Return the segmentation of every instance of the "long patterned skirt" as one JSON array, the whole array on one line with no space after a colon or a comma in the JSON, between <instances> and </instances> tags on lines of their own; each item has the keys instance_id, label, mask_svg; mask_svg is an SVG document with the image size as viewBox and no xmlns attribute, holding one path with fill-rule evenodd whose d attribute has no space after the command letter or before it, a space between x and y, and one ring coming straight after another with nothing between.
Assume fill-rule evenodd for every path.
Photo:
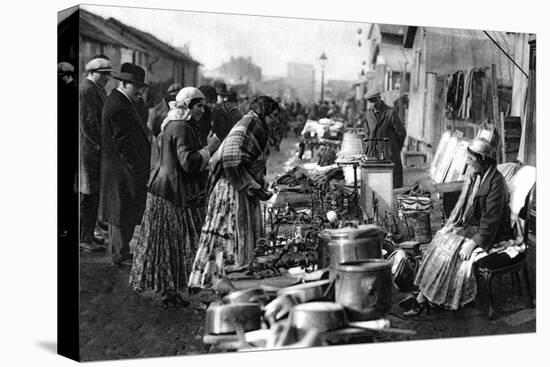
<instances>
[{"instance_id":1,"label":"long patterned skirt","mask_svg":"<svg viewBox=\"0 0 550 367\"><path fill-rule=\"evenodd\" d=\"M236 192L227 179L221 178L215 185L209 198L205 221L202 228L198 248L189 282L189 287L210 288L221 278L225 275L226 270L248 264L253 259L255 242L263 235L263 225L260 204L258 200L250 199L245 192Z\"/></svg>"},{"instance_id":2,"label":"long patterned skirt","mask_svg":"<svg viewBox=\"0 0 550 367\"><path fill-rule=\"evenodd\" d=\"M188 278L196 251L198 238L202 222L196 208L175 206L169 201L159 196L148 193L145 211L142 220L140 232L134 255L133 263L128 284L137 291L148 290L154 290L158 292L175 291L180 293L186 291Z\"/></svg>"},{"instance_id":3,"label":"long patterned skirt","mask_svg":"<svg viewBox=\"0 0 550 367\"><path fill-rule=\"evenodd\" d=\"M448 309L455 310L474 300L477 293L477 287L475 277L473 270L473 264L477 257L472 255L468 261L460 260L459 253L462 243L468 238L451 232L444 235L437 232L432 241L419 268L415 281L423 295L431 302Z\"/></svg>"}]
</instances>

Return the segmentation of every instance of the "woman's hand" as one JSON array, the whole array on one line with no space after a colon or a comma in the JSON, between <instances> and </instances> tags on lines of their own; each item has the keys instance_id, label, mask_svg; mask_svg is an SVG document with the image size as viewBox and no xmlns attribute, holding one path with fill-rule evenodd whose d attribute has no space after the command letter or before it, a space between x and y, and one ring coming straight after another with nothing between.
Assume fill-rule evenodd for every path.
<instances>
[{"instance_id":1,"label":"woman's hand","mask_svg":"<svg viewBox=\"0 0 550 367\"><path fill-rule=\"evenodd\" d=\"M212 154L218 149L220 145L220 141L216 134L211 131L207 137L207 147L210 153L211 154Z\"/></svg>"},{"instance_id":2,"label":"woman's hand","mask_svg":"<svg viewBox=\"0 0 550 367\"><path fill-rule=\"evenodd\" d=\"M464 261L469 260L471 255L473 251L477 246L477 245L474 241L470 239L463 243L461 248L459 252L459 255L460 259Z\"/></svg>"}]
</instances>

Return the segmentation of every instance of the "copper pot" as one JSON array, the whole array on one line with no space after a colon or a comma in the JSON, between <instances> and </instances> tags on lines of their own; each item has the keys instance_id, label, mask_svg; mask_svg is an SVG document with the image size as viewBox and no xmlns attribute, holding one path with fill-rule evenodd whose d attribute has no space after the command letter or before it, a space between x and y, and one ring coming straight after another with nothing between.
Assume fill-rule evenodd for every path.
<instances>
[{"instance_id":1,"label":"copper pot","mask_svg":"<svg viewBox=\"0 0 550 367\"><path fill-rule=\"evenodd\" d=\"M235 333L241 331L247 331L256 330L261 328L261 319L262 313L261 306L257 303L237 303L231 304L211 303L206 311L205 320L205 334L220 334Z\"/></svg>"},{"instance_id":2,"label":"copper pot","mask_svg":"<svg viewBox=\"0 0 550 367\"><path fill-rule=\"evenodd\" d=\"M346 227L329 231L330 235L330 240L327 245L330 259L330 266L334 270L340 263L378 258L382 258L382 250L383 236L378 226L374 225L361 225L356 227Z\"/></svg>"},{"instance_id":3,"label":"copper pot","mask_svg":"<svg viewBox=\"0 0 550 367\"><path fill-rule=\"evenodd\" d=\"M335 291L335 301L345 306L348 319L352 321L360 321L378 319L383 317L392 307L392 274L391 272L392 262L382 259L369 259L367 260L343 263L336 268Z\"/></svg>"},{"instance_id":4,"label":"copper pot","mask_svg":"<svg viewBox=\"0 0 550 367\"><path fill-rule=\"evenodd\" d=\"M269 301L269 296L265 290L261 288L251 288L249 289L235 291L229 294L222 298L222 303L226 304L245 303L257 303L263 306Z\"/></svg>"}]
</instances>

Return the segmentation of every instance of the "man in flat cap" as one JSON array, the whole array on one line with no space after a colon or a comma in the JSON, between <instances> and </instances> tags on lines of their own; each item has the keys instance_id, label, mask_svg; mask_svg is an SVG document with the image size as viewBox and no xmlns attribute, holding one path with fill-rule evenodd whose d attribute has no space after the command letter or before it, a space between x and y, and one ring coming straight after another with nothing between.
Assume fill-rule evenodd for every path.
<instances>
[{"instance_id":1,"label":"man in flat cap","mask_svg":"<svg viewBox=\"0 0 550 367\"><path fill-rule=\"evenodd\" d=\"M169 86L160 102L151 109L147 122L147 126L156 138L160 132L160 128L163 121L166 117L169 110L169 106L168 103L175 100L177 94L182 88L180 84L174 83Z\"/></svg>"},{"instance_id":2,"label":"man in flat cap","mask_svg":"<svg viewBox=\"0 0 550 367\"><path fill-rule=\"evenodd\" d=\"M145 70L140 66L125 62L121 67L120 73L113 73L114 78L120 80L118 88L114 89L106 100L103 108L101 133L102 139L100 202L100 218L109 224L110 250L112 264L121 267L131 267L131 258L129 246L134 231L135 225L141 222L146 200L146 186L149 178L151 146L149 141L147 129L142 123L134 104L141 96L146 86L145 79Z\"/></svg>"},{"instance_id":3,"label":"man in flat cap","mask_svg":"<svg viewBox=\"0 0 550 367\"><path fill-rule=\"evenodd\" d=\"M101 153L101 119L103 106L107 96L104 88L109 80L112 69L111 59L104 55L96 55L84 66L88 74L80 86L80 163L79 178L80 206L80 249L84 251L93 252L105 251L102 240L93 235L98 215Z\"/></svg>"},{"instance_id":4,"label":"man in flat cap","mask_svg":"<svg viewBox=\"0 0 550 367\"><path fill-rule=\"evenodd\" d=\"M376 139L389 138L389 143L377 142L368 142L367 156L378 158L382 152L384 157L391 160L395 166L393 172L393 187L398 188L403 186L403 171L401 159L401 151L406 135L406 131L396 111L392 108L386 105L382 100L380 91L375 89L366 93L365 98L367 101L367 107L365 128L367 138Z\"/></svg>"}]
</instances>

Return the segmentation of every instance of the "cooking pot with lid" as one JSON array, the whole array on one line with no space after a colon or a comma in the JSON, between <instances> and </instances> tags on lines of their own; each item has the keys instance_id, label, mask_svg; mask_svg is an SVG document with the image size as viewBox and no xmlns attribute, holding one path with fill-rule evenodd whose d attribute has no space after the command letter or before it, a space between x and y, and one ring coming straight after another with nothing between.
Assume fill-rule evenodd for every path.
<instances>
[{"instance_id":1,"label":"cooking pot with lid","mask_svg":"<svg viewBox=\"0 0 550 367\"><path fill-rule=\"evenodd\" d=\"M330 266L334 269L341 263L353 261L357 261L376 258L382 258L382 251L383 235L378 226L370 224L371 225L360 225L356 227L346 227L334 230L329 230L330 239L327 245L330 261Z\"/></svg>"}]
</instances>

